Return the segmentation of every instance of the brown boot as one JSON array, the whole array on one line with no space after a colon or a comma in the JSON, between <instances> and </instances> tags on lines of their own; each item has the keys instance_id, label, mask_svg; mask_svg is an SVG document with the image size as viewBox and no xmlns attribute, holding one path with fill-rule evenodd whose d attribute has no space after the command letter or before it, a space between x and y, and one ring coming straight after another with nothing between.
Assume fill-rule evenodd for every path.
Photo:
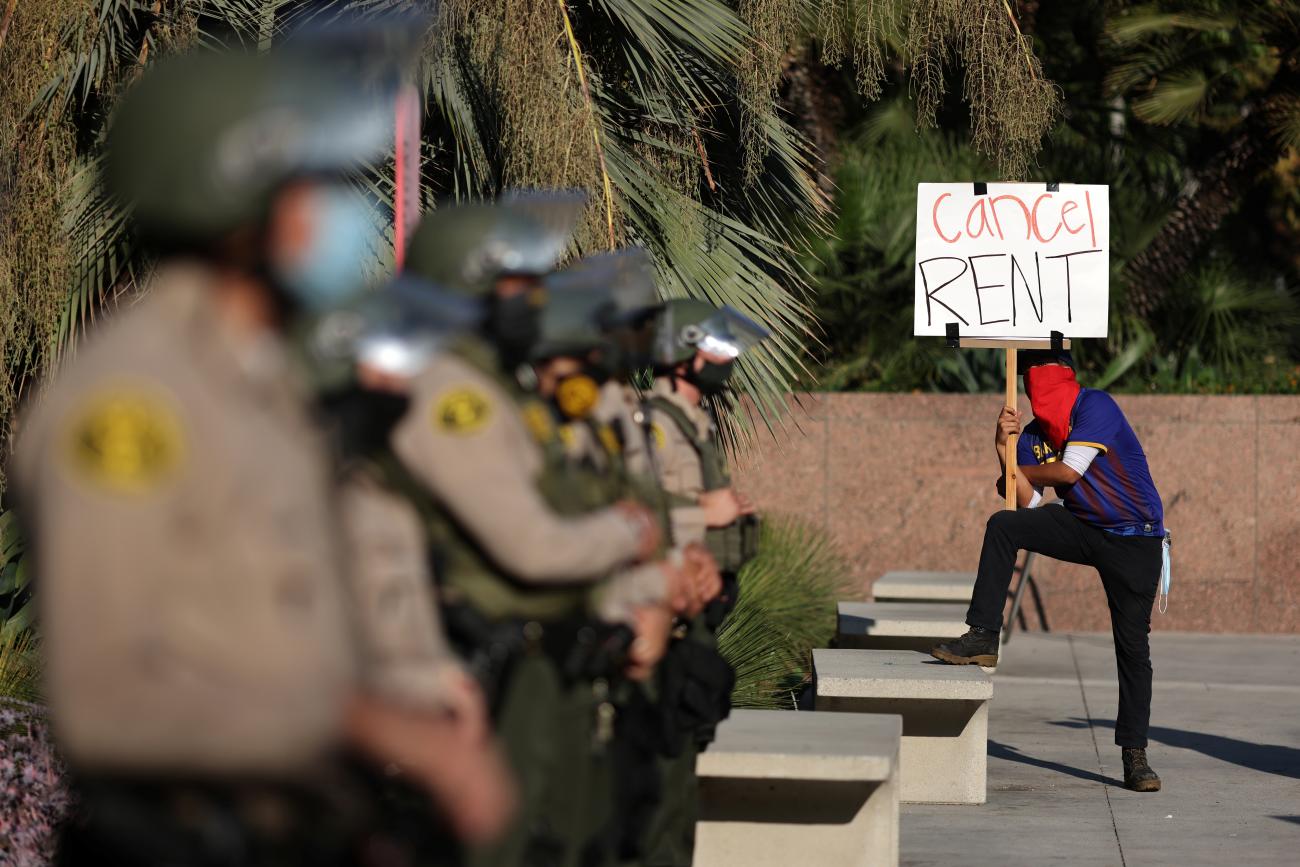
<instances>
[{"instance_id":1,"label":"brown boot","mask_svg":"<svg viewBox=\"0 0 1300 867\"><path fill-rule=\"evenodd\" d=\"M1140 792L1150 792L1161 791L1161 780L1148 763L1145 749L1139 748L1123 748L1122 755L1125 787L1130 790Z\"/></svg>"},{"instance_id":2,"label":"brown boot","mask_svg":"<svg viewBox=\"0 0 1300 867\"><path fill-rule=\"evenodd\" d=\"M940 660L951 664L968 665L972 664L987 667L996 667L999 649L999 634L979 627L972 627L967 633L955 640L939 644L931 650L931 655Z\"/></svg>"}]
</instances>

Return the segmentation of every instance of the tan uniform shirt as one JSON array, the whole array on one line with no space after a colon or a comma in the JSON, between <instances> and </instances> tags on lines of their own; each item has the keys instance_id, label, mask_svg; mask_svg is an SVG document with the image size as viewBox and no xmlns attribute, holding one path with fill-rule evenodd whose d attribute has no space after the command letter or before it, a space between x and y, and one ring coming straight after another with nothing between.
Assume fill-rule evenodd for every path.
<instances>
[{"instance_id":1,"label":"tan uniform shirt","mask_svg":"<svg viewBox=\"0 0 1300 867\"><path fill-rule=\"evenodd\" d=\"M601 386L600 397L594 412L597 420L618 430L622 438L622 457L627 471L634 475L650 478L654 476L646 448L645 429L640 412L640 394L630 385L611 380Z\"/></svg>"},{"instance_id":2,"label":"tan uniform shirt","mask_svg":"<svg viewBox=\"0 0 1300 867\"><path fill-rule=\"evenodd\" d=\"M461 669L446 639L440 621L428 558L427 536L421 517L406 499L382 486L368 468L359 466L346 473L340 499L350 564L351 583L361 635L364 680L371 691L396 704L417 708L441 708L448 676Z\"/></svg>"},{"instance_id":3,"label":"tan uniform shirt","mask_svg":"<svg viewBox=\"0 0 1300 867\"><path fill-rule=\"evenodd\" d=\"M675 420L662 411L651 407L650 418L650 430L660 483L670 493L696 501L704 489L703 471L699 455L694 443L684 435ZM702 439L712 434L712 419L704 409L683 399L673 388L669 378L659 377L653 382L652 393L679 406L696 425L698 437ZM671 510L675 537L682 543L704 541L707 525L702 507L682 506Z\"/></svg>"},{"instance_id":4,"label":"tan uniform shirt","mask_svg":"<svg viewBox=\"0 0 1300 867\"><path fill-rule=\"evenodd\" d=\"M603 621L632 623L635 610L640 606L659 604L664 601L667 593L668 578L660 563L648 563L619 571L601 586L596 595L596 613ZM634 475L651 476L645 446L643 426L637 422L639 397L631 387L611 380L603 386L594 414L598 422L618 429L621 435L622 457L626 471ZM572 424L565 427L563 437L566 453L575 459L588 458L599 468L606 459L605 445L597 441L587 424ZM677 546L668 552L668 559L678 565L682 562L681 546Z\"/></svg>"},{"instance_id":5,"label":"tan uniform shirt","mask_svg":"<svg viewBox=\"0 0 1300 867\"><path fill-rule=\"evenodd\" d=\"M16 466L25 516L35 531L47 693L61 747L77 766L141 771L297 773L337 744L344 700L355 682L356 651L345 608L327 466L315 432L307 420L278 339L245 340L223 330L204 286L209 274L195 267L174 266L161 274L148 298L104 326L63 371L23 430Z\"/></svg>"},{"instance_id":6,"label":"tan uniform shirt","mask_svg":"<svg viewBox=\"0 0 1300 867\"><path fill-rule=\"evenodd\" d=\"M549 584L599 580L636 559L640 529L614 508L576 517L559 516L544 499L536 485L544 463L543 454L514 398L503 390L499 383L452 353L441 353L413 385L412 409L394 431L391 446L410 472L419 479L504 572L526 583Z\"/></svg>"}]
</instances>

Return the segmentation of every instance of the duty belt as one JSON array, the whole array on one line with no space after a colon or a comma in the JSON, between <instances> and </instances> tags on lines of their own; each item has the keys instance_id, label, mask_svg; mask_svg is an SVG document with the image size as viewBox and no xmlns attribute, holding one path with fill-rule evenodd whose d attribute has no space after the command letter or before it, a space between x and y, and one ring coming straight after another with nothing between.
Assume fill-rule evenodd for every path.
<instances>
[{"instance_id":1,"label":"duty belt","mask_svg":"<svg viewBox=\"0 0 1300 867\"><path fill-rule=\"evenodd\" d=\"M510 619L492 621L466 603L446 606L444 613L449 636L467 661L470 669L483 686L490 699L499 698L514 662L525 656L541 655L553 661L567 684L588 680L617 678L627 664L629 651L635 635L627 625L611 625L584 618L553 621Z\"/></svg>"},{"instance_id":2,"label":"duty belt","mask_svg":"<svg viewBox=\"0 0 1300 867\"><path fill-rule=\"evenodd\" d=\"M67 826L65 843L83 854L92 849L102 852L102 863L182 863L200 865L245 864L249 865L292 864L342 867L352 862L359 843L375 828L376 818L367 803L362 785L341 762L330 780L315 785L245 779L219 780L186 779L162 776L74 775L69 784L76 798L78 821Z\"/></svg>"}]
</instances>

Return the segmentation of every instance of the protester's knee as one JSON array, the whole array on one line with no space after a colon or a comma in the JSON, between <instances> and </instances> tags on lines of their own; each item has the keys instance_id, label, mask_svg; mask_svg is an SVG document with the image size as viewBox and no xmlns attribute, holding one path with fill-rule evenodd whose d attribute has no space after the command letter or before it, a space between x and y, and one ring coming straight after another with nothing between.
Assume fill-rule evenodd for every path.
<instances>
[{"instance_id":1,"label":"protester's knee","mask_svg":"<svg viewBox=\"0 0 1300 867\"><path fill-rule=\"evenodd\" d=\"M1009 532L1014 524L1015 516L1015 512L1008 510L1000 510L993 513L986 522L986 532L1005 534Z\"/></svg>"}]
</instances>

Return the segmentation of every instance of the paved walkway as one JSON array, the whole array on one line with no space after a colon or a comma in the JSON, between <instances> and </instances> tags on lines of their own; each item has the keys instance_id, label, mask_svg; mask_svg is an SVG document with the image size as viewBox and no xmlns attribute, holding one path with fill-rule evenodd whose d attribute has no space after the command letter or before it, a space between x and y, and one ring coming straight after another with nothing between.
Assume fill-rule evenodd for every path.
<instances>
[{"instance_id":1,"label":"paved walkway","mask_svg":"<svg viewBox=\"0 0 1300 867\"><path fill-rule=\"evenodd\" d=\"M903 806L901 860L904 865L980 865L1113 865L1119 867L1210 865L1233 867L1300 864L1300 636L1203 636L1174 633L1153 634L1155 685L1149 757L1165 783L1162 793L1138 794L1122 789L1122 765L1113 738L1117 686L1110 635L1015 634L996 676L989 730L989 802L981 807Z\"/></svg>"}]
</instances>

